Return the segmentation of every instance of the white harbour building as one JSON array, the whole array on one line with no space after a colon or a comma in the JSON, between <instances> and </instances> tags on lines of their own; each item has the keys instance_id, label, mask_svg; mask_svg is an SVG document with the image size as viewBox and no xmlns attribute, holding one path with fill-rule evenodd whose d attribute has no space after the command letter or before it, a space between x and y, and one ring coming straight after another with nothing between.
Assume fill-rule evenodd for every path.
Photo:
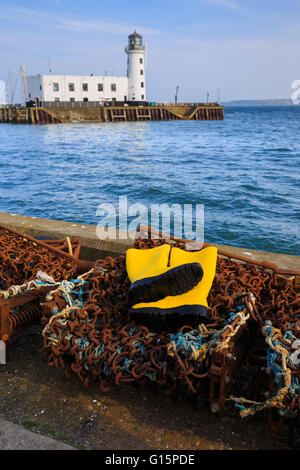
<instances>
[{"instance_id":1,"label":"white harbour building","mask_svg":"<svg viewBox=\"0 0 300 470\"><path fill-rule=\"evenodd\" d=\"M92 75L86 76L41 74L26 77L27 100L45 103L50 102L77 103L75 102L92 102L101 104L110 103L122 103L126 102L130 103L134 102L143 104L146 100L145 51L145 47L142 36L135 32L128 37L128 44L125 50L127 57L127 77L113 76L100 76Z\"/></svg>"},{"instance_id":2,"label":"white harbour building","mask_svg":"<svg viewBox=\"0 0 300 470\"><path fill-rule=\"evenodd\" d=\"M6 86L4 81L0 80L0 106L2 106L6 104Z\"/></svg>"}]
</instances>

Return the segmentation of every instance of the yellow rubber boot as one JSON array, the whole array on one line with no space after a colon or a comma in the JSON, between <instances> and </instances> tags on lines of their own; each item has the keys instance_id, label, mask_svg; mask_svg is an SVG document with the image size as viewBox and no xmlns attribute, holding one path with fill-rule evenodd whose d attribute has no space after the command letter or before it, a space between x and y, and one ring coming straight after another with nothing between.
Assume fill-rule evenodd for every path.
<instances>
[{"instance_id":1,"label":"yellow rubber boot","mask_svg":"<svg viewBox=\"0 0 300 470\"><path fill-rule=\"evenodd\" d=\"M156 302L140 303L133 306L130 311L130 315L137 323L152 327L154 329L161 329L171 327L177 327L185 325L198 326L199 323L207 323L209 312L207 301L207 297L210 291L215 276L217 257L217 249L214 247L209 247L197 252L186 252L177 248L172 248L170 264L177 266L180 263L192 263L196 262L201 264L204 273L201 281L193 288L184 294L176 296L168 296Z\"/></svg>"},{"instance_id":2,"label":"yellow rubber boot","mask_svg":"<svg viewBox=\"0 0 300 470\"><path fill-rule=\"evenodd\" d=\"M203 270L199 262L194 262L180 263L175 266L169 266L169 258L171 247L166 243L155 248L143 250L137 249L128 249L126 255L126 268L129 279L132 283L129 290L129 301L130 305L142 302L154 302L168 296L174 296L179 295L193 288L203 278Z\"/></svg>"}]
</instances>

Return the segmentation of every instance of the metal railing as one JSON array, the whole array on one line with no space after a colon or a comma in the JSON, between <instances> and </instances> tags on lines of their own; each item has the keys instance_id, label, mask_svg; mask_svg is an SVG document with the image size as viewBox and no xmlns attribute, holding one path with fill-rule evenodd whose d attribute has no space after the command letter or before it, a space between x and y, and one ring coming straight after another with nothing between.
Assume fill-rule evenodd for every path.
<instances>
[{"instance_id":1,"label":"metal railing","mask_svg":"<svg viewBox=\"0 0 300 470\"><path fill-rule=\"evenodd\" d=\"M215 107L221 105L218 103L191 103L183 102L185 103L163 102L159 103L155 102L144 102L142 106L140 102L133 104L134 102L126 103L128 102L119 102L117 101L114 103L110 101L109 102L99 101L87 101L89 102L77 101L73 102L67 101L62 101L58 102L52 101L40 101L40 107L51 108L79 107L81 108L92 107L115 106L119 107L124 106L140 106L163 107L196 107L200 106L204 107ZM1 104L0 108L19 108L24 107L24 104ZM31 107L35 107L36 103L32 101L31 103L27 102L27 106Z\"/></svg>"},{"instance_id":2,"label":"metal railing","mask_svg":"<svg viewBox=\"0 0 300 470\"><path fill-rule=\"evenodd\" d=\"M156 103L156 106L178 107L197 107L201 106L210 107L220 106L220 104L216 102L202 103L204 102L177 102L179 103L171 102L163 102L161 103Z\"/></svg>"},{"instance_id":3,"label":"metal railing","mask_svg":"<svg viewBox=\"0 0 300 470\"><path fill-rule=\"evenodd\" d=\"M2 104L1 103L0 108L4 109L2 108L15 108L17 107L20 108L25 106L22 104Z\"/></svg>"},{"instance_id":4,"label":"metal railing","mask_svg":"<svg viewBox=\"0 0 300 470\"><path fill-rule=\"evenodd\" d=\"M42 107L53 108L74 107L95 107L104 106L104 102L96 101L90 101L86 102L80 101L73 101L75 102L65 101L56 102L50 101L44 101L40 103L41 108Z\"/></svg>"},{"instance_id":5,"label":"metal railing","mask_svg":"<svg viewBox=\"0 0 300 470\"><path fill-rule=\"evenodd\" d=\"M45 102L41 102L41 106L46 107L55 107L59 108L64 107L87 107L110 106L133 106L132 102L128 103L124 102L118 102L114 103L110 101L108 103L97 101L90 101L86 102L78 101L72 102L68 101L64 102L63 101L59 102L55 102L51 101L52 102L43 101ZM145 102L143 106L155 106L160 107L164 106L171 107L193 107L204 106L213 107L220 106L220 104L216 102L208 103L197 103L199 102L191 103L185 102L176 104L173 102L168 103L168 102L157 103L151 102ZM140 106L140 103L136 102L136 106Z\"/></svg>"}]
</instances>

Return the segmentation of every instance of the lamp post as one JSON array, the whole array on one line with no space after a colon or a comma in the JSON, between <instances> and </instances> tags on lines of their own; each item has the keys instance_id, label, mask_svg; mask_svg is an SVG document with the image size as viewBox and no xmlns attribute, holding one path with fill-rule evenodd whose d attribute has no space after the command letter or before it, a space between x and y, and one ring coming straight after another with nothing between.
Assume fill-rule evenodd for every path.
<instances>
[{"instance_id":1,"label":"lamp post","mask_svg":"<svg viewBox=\"0 0 300 470\"><path fill-rule=\"evenodd\" d=\"M177 105L178 99L178 95L179 87L178 85L176 89L175 100L175 105Z\"/></svg>"}]
</instances>

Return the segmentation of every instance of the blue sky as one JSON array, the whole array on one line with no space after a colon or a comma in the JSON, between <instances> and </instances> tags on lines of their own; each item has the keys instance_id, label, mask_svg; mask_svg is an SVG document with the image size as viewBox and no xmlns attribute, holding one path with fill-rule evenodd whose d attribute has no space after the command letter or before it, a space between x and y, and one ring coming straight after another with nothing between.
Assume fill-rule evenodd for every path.
<instances>
[{"instance_id":1,"label":"blue sky","mask_svg":"<svg viewBox=\"0 0 300 470\"><path fill-rule=\"evenodd\" d=\"M208 91L212 100L216 100L219 88L221 100L289 98L291 94L291 82L300 78L300 55L299 51L300 31L300 0L147 0L113 0L109 1L95 0L26 0L0 0L0 80L7 81L11 69L16 80L24 53L28 74L47 73L49 57L53 74L103 74L105 70L109 74L126 75L126 57L124 51L128 36L135 28L147 39L148 53L147 84L148 99L160 101L174 100L175 88L179 85L179 100L204 101Z\"/></svg>"}]
</instances>

